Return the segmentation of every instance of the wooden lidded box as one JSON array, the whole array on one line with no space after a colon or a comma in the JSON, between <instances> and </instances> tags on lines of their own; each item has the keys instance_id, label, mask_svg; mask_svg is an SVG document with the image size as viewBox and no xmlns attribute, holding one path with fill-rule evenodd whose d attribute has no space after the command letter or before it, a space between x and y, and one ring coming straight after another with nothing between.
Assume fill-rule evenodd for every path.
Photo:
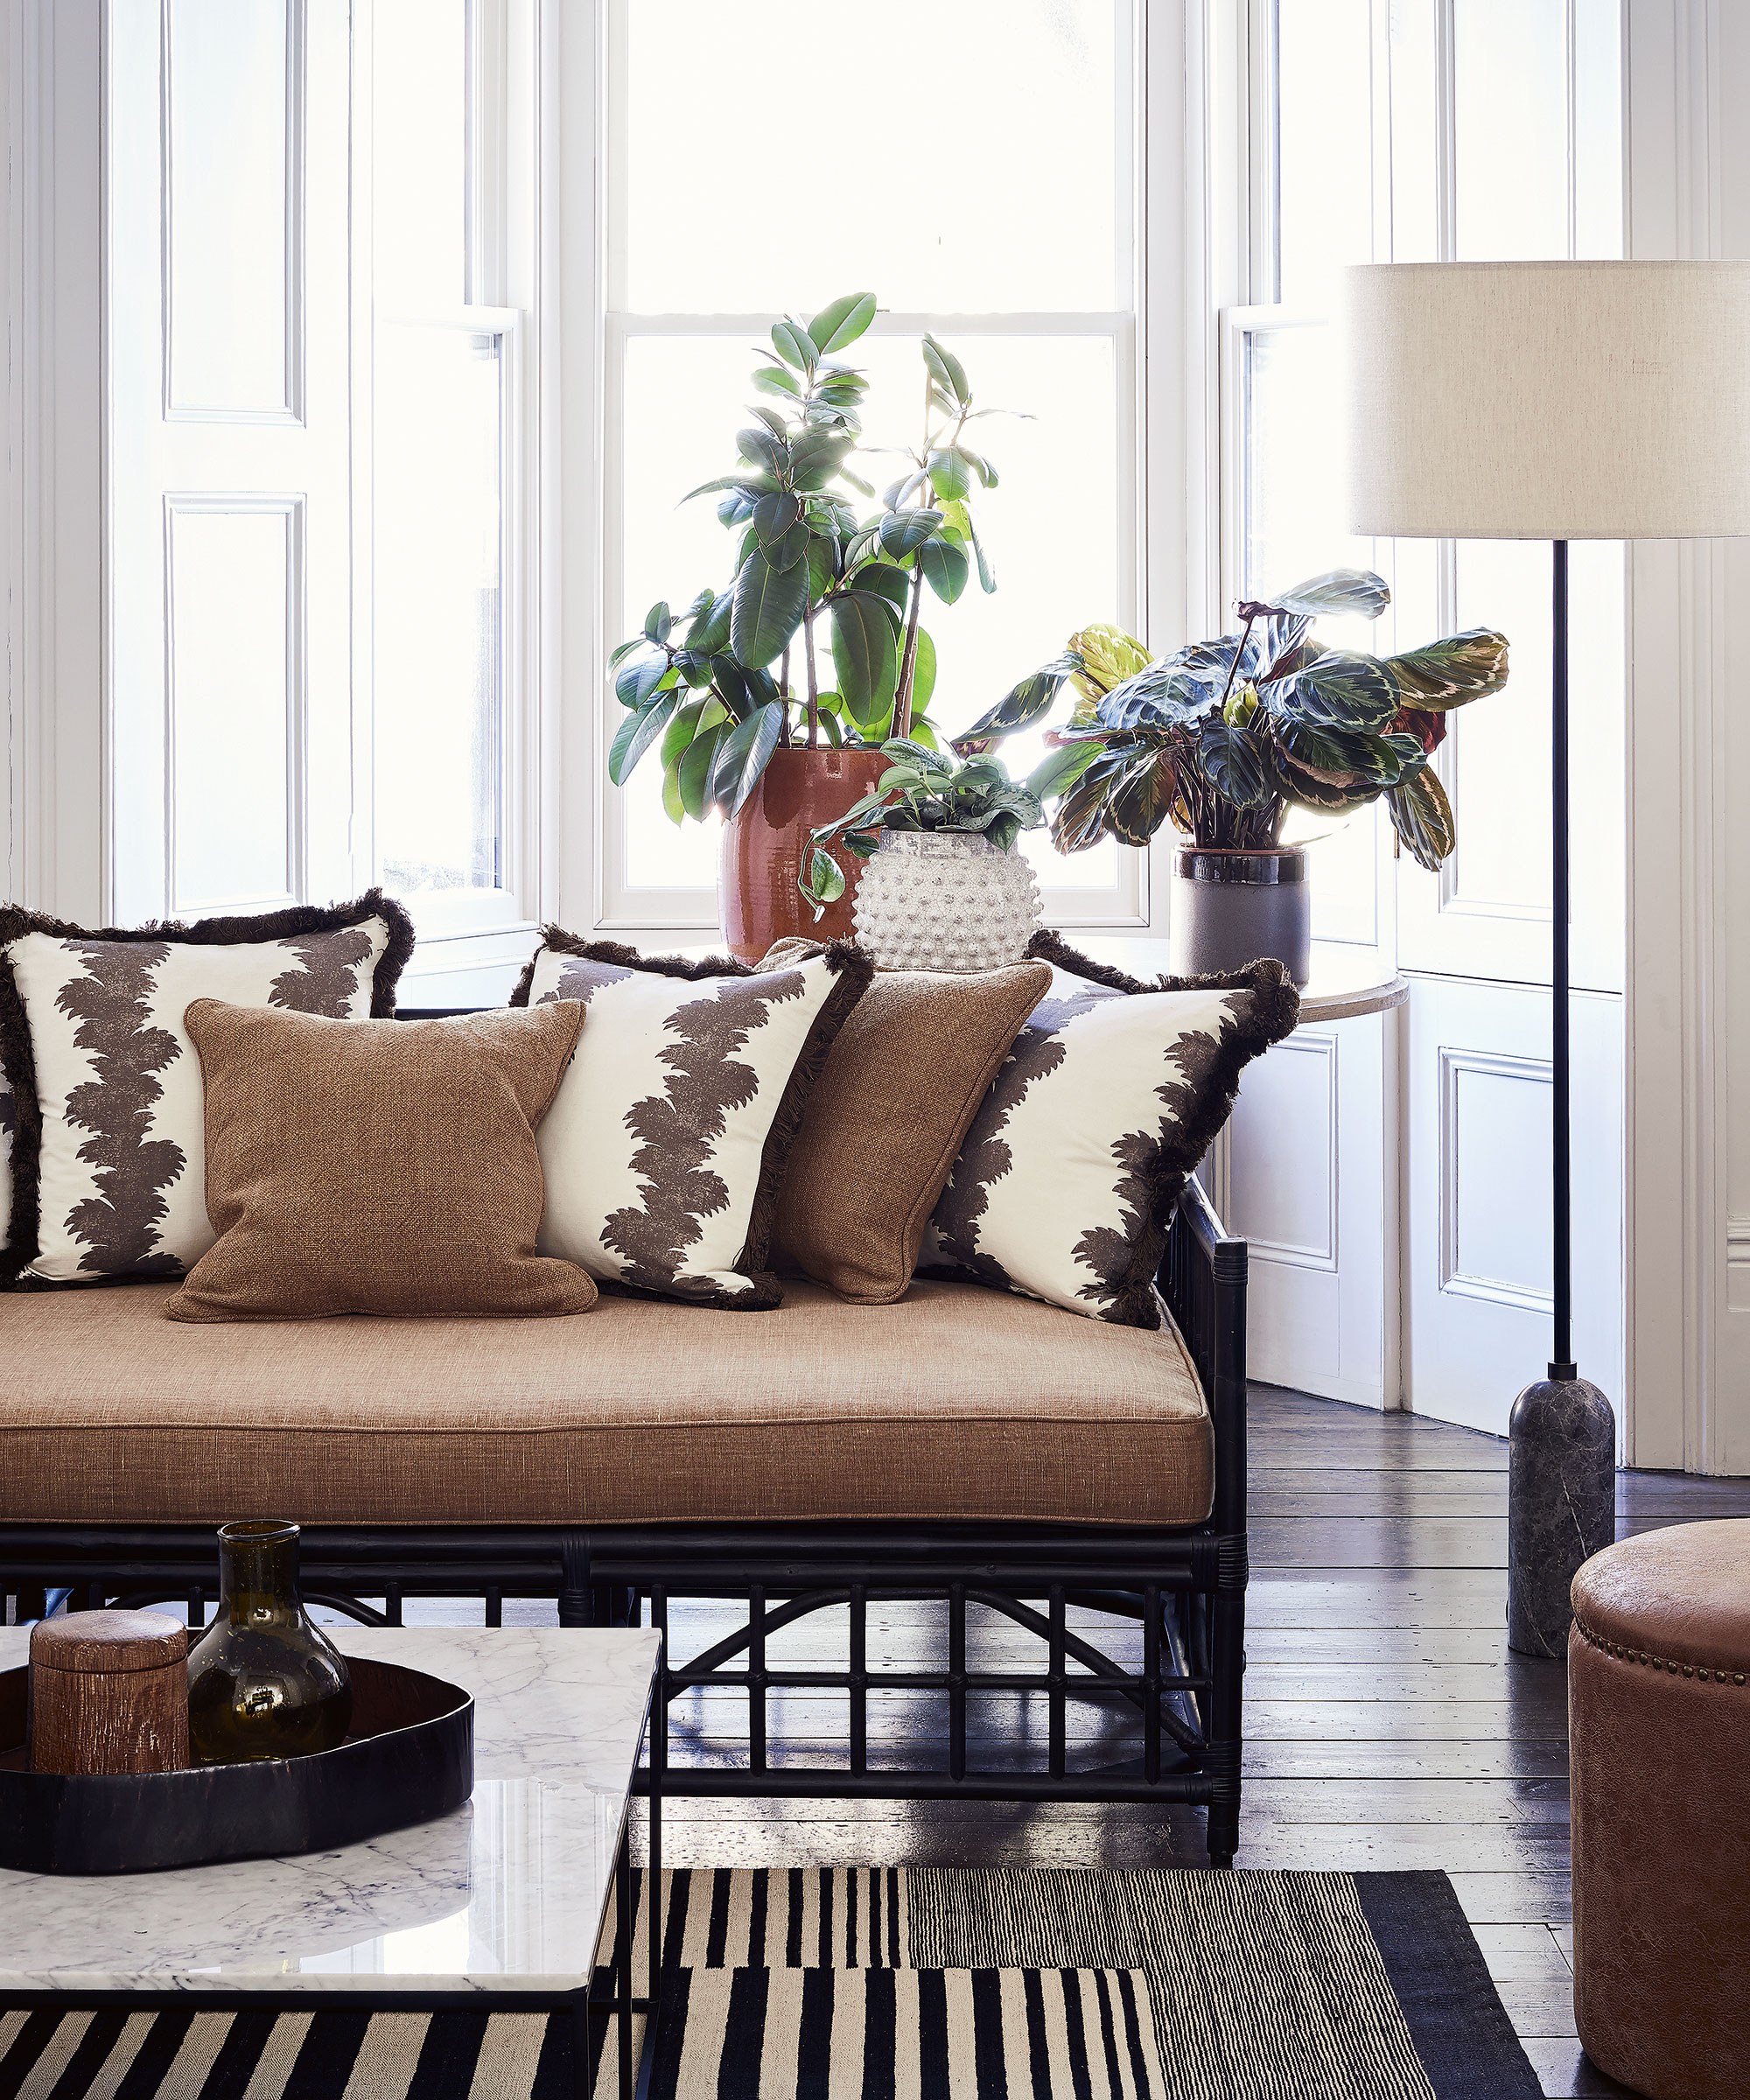
<instances>
[{"instance_id":1,"label":"wooden lidded box","mask_svg":"<svg viewBox=\"0 0 1750 2100\"><path fill-rule=\"evenodd\" d=\"M36 1773L71 1774L136 1774L184 1770L189 1763L187 1712L187 1628L164 1613L103 1609L41 1620L31 1634L27 1764Z\"/></svg>"}]
</instances>

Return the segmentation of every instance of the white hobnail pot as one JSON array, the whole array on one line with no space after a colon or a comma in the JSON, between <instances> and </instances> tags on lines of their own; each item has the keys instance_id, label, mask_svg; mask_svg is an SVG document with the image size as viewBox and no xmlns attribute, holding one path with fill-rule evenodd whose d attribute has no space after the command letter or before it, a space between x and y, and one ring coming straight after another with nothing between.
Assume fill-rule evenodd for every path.
<instances>
[{"instance_id":1,"label":"white hobnail pot","mask_svg":"<svg viewBox=\"0 0 1750 2100\"><path fill-rule=\"evenodd\" d=\"M999 967L1019 961L1040 921L1040 896L1032 866L1021 853L998 850L979 833L887 831L863 870L854 905L858 942L880 969L968 972Z\"/></svg>"}]
</instances>

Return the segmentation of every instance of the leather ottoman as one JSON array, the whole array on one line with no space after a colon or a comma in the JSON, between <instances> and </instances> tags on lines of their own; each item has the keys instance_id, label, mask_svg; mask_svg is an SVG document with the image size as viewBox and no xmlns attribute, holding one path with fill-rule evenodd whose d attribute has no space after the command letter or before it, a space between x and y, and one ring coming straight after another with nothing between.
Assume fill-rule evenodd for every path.
<instances>
[{"instance_id":1,"label":"leather ottoman","mask_svg":"<svg viewBox=\"0 0 1750 2100\"><path fill-rule=\"evenodd\" d=\"M1573 1581L1569 1659L1576 2018L1580 2040L1597 2067L1653 2100L1739 2100L1750 2088L1750 1519L1683 1525L1622 1541L1585 1563Z\"/></svg>"}]
</instances>

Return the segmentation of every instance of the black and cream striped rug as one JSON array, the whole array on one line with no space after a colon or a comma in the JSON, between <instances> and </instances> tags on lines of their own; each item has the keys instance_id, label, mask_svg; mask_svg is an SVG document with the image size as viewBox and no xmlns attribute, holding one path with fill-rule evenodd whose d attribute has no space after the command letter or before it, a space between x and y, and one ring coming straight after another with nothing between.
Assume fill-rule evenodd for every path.
<instances>
[{"instance_id":1,"label":"black and cream striped rug","mask_svg":"<svg viewBox=\"0 0 1750 2100\"><path fill-rule=\"evenodd\" d=\"M664 1992L649 2091L654 2100L1534 2100L1539 2090L1445 1875L913 1869L678 1872L664 1877ZM571 2100L571 2020L529 2014L134 2012L123 1998L101 2012L0 2014L0 2100ZM612 2038L598 2034L591 2068L595 2100L613 2100L619 2080ZM641 1876L633 1972L641 1980L648 1958Z\"/></svg>"}]
</instances>

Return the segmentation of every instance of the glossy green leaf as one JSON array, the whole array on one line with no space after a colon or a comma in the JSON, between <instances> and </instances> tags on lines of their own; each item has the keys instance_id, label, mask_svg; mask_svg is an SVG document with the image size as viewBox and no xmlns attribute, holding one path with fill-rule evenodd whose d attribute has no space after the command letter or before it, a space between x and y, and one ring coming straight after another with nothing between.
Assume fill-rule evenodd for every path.
<instances>
[{"instance_id":1,"label":"glossy green leaf","mask_svg":"<svg viewBox=\"0 0 1750 2100\"><path fill-rule=\"evenodd\" d=\"M1424 768L1405 782L1388 792L1385 800L1395 831L1418 864L1435 872L1455 846L1455 828L1451 807L1438 775L1430 768Z\"/></svg>"},{"instance_id":2,"label":"glossy green leaf","mask_svg":"<svg viewBox=\"0 0 1750 2100\"><path fill-rule=\"evenodd\" d=\"M1096 756L1081 779L1064 794L1054 814L1050 834L1055 850L1067 854L1088 850L1106 834L1110 795L1122 782L1134 754L1127 746L1116 752L1103 752L1096 745Z\"/></svg>"},{"instance_id":3,"label":"glossy green leaf","mask_svg":"<svg viewBox=\"0 0 1750 2100\"><path fill-rule=\"evenodd\" d=\"M1262 749L1250 730L1230 724L1218 715L1204 723L1199 736L1196 761L1205 778L1226 801L1238 808L1254 808L1264 802L1271 791L1271 780Z\"/></svg>"},{"instance_id":4,"label":"glossy green leaf","mask_svg":"<svg viewBox=\"0 0 1750 2100\"><path fill-rule=\"evenodd\" d=\"M760 368L752 375L754 386L760 390L792 400L800 396L802 388L793 374L780 365Z\"/></svg>"},{"instance_id":5,"label":"glossy green leaf","mask_svg":"<svg viewBox=\"0 0 1750 2100\"><path fill-rule=\"evenodd\" d=\"M1323 614L1359 617L1369 620L1376 618L1390 601L1390 590L1382 578L1372 572L1340 568L1321 573L1264 602L1272 609L1315 618Z\"/></svg>"},{"instance_id":6,"label":"glossy green leaf","mask_svg":"<svg viewBox=\"0 0 1750 2100\"><path fill-rule=\"evenodd\" d=\"M788 448L785 442L763 427L750 427L738 431L736 438L737 451L750 465L775 477L782 475L790 462Z\"/></svg>"},{"instance_id":7,"label":"glossy green leaf","mask_svg":"<svg viewBox=\"0 0 1750 2100\"><path fill-rule=\"evenodd\" d=\"M782 539L801 519L802 508L798 496L786 491L761 498L752 509L752 519L756 536L762 547L769 548L773 542Z\"/></svg>"},{"instance_id":8,"label":"glossy green leaf","mask_svg":"<svg viewBox=\"0 0 1750 2100\"><path fill-rule=\"evenodd\" d=\"M1163 754L1150 753L1136 760L1110 798L1106 819L1107 828L1121 843L1134 846L1145 846L1171 816L1175 788L1171 765Z\"/></svg>"},{"instance_id":9,"label":"glossy green leaf","mask_svg":"<svg viewBox=\"0 0 1750 2100\"><path fill-rule=\"evenodd\" d=\"M857 579L857 588L874 592L885 598L903 614L908 608L911 584L905 571L888 564L872 563L860 569Z\"/></svg>"},{"instance_id":10,"label":"glossy green leaf","mask_svg":"<svg viewBox=\"0 0 1750 2100\"><path fill-rule=\"evenodd\" d=\"M966 530L974 551L981 587L987 594L994 592L997 587L997 576L970 517L966 523Z\"/></svg>"},{"instance_id":11,"label":"glossy green leaf","mask_svg":"<svg viewBox=\"0 0 1750 2100\"><path fill-rule=\"evenodd\" d=\"M621 704L628 708L640 708L649 699L670 668L666 653L656 652L623 665L615 680L615 693Z\"/></svg>"},{"instance_id":12,"label":"glossy green leaf","mask_svg":"<svg viewBox=\"0 0 1750 2100\"><path fill-rule=\"evenodd\" d=\"M926 456L934 493L940 502L960 500L970 494L975 477L973 469L968 458L956 449L934 449Z\"/></svg>"},{"instance_id":13,"label":"glossy green leaf","mask_svg":"<svg viewBox=\"0 0 1750 2100\"><path fill-rule=\"evenodd\" d=\"M970 562L963 548L938 537L923 543L917 555L927 580L942 601L952 605L964 591L970 572Z\"/></svg>"},{"instance_id":14,"label":"glossy green leaf","mask_svg":"<svg viewBox=\"0 0 1750 2100\"><path fill-rule=\"evenodd\" d=\"M1065 744L1052 749L1026 778L1026 785L1030 794L1041 800L1063 794L1103 755L1103 748L1097 739Z\"/></svg>"},{"instance_id":15,"label":"glossy green leaf","mask_svg":"<svg viewBox=\"0 0 1750 2100\"><path fill-rule=\"evenodd\" d=\"M1104 696L1095 710L1096 719L1105 728L1164 730L1187 727L1219 710L1221 684L1168 661L1149 666L1121 682Z\"/></svg>"},{"instance_id":16,"label":"glossy green leaf","mask_svg":"<svg viewBox=\"0 0 1750 2100\"><path fill-rule=\"evenodd\" d=\"M738 662L745 667L764 666L777 657L799 626L806 606L808 581L806 566L800 559L786 569L776 568L757 545L746 557L736 579L731 630L732 648Z\"/></svg>"},{"instance_id":17,"label":"glossy green leaf","mask_svg":"<svg viewBox=\"0 0 1750 2100\"><path fill-rule=\"evenodd\" d=\"M837 688L851 721L867 732L892 705L897 676L894 634L885 600L861 590L844 592L832 603L832 646Z\"/></svg>"},{"instance_id":18,"label":"glossy green leaf","mask_svg":"<svg viewBox=\"0 0 1750 2100\"><path fill-rule=\"evenodd\" d=\"M930 539L943 522L943 513L934 508L923 508L891 511L879 521L878 534L883 550L892 559L900 559Z\"/></svg>"},{"instance_id":19,"label":"glossy green leaf","mask_svg":"<svg viewBox=\"0 0 1750 2100\"><path fill-rule=\"evenodd\" d=\"M957 448L959 455L987 490L998 486L1000 478L997 470L988 460L969 448L963 446Z\"/></svg>"},{"instance_id":20,"label":"glossy green leaf","mask_svg":"<svg viewBox=\"0 0 1750 2100\"><path fill-rule=\"evenodd\" d=\"M771 329L772 342L779 356L787 365L811 374L817 361L818 354L815 345L805 331L788 319L780 319Z\"/></svg>"},{"instance_id":21,"label":"glossy green leaf","mask_svg":"<svg viewBox=\"0 0 1750 2100\"><path fill-rule=\"evenodd\" d=\"M810 321L808 332L818 352L823 356L841 348L864 333L877 312L877 298L873 293L845 295L833 301Z\"/></svg>"},{"instance_id":22,"label":"glossy green leaf","mask_svg":"<svg viewBox=\"0 0 1750 2100\"><path fill-rule=\"evenodd\" d=\"M662 796L664 811L677 827L683 823L685 812L682 802L677 766L666 769L663 777Z\"/></svg>"},{"instance_id":23,"label":"glossy green leaf","mask_svg":"<svg viewBox=\"0 0 1750 2100\"><path fill-rule=\"evenodd\" d=\"M713 711L718 719L723 718L724 710L713 700L702 698L683 704L671 718L662 736L661 760L666 773L673 769L683 752L697 732L707 712Z\"/></svg>"},{"instance_id":24,"label":"glossy green leaf","mask_svg":"<svg viewBox=\"0 0 1750 2100\"><path fill-rule=\"evenodd\" d=\"M809 850L803 873L799 878L798 886L804 896L822 908L842 896L846 886L844 875L830 854L820 846L812 846Z\"/></svg>"},{"instance_id":25,"label":"glossy green leaf","mask_svg":"<svg viewBox=\"0 0 1750 2100\"><path fill-rule=\"evenodd\" d=\"M1505 687L1508 677L1508 645L1505 636L1489 630L1472 629L1385 660L1384 668L1396 682L1403 704L1443 711L1494 694Z\"/></svg>"},{"instance_id":26,"label":"glossy green leaf","mask_svg":"<svg viewBox=\"0 0 1750 2100\"><path fill-rule=\"evenodd\" d=\"M786 712L782 702L770 701L725 734L717 749L710 797L726 818L735 816L757 784L779 742Z\"/></svg>"},{"instance_id":27,"label":"glossy green leaf","mask_svg":"<svg viewBox=\"0 0 1750 2100\"><path fill-rule=\"evenodd\" d=\"M1399 704L1396 682L1377 659L1351 652L1335 650L1325 652L1289 677L1259 682L1257 690L1261 705L1280 719L1312 726L1355 730L1376 730L1389 721Z\"/></svg>"},{"instance_id":28,"label":"glossy green leaf","mask_svg":"<svg viewBox=\"0 0 1750 2100\"><path fill-rule=\"evenodd\" d=\"M800 491L814 492L824 489L837 473L854 441L838 430L808 430L794 441L790 455L792 485Z\"/></svg>"},{"instance_id":29,"label":"glossy green leaf","mask_svg":"<svg viewBox=\"0 0 1750 2100\"><path fill-rule=\"evenodd\" d=\"M718 477L698 486L680 500L682 505L703 494L729 490L737 490L745 493L750 503L760 494L775 491L781 486L775 477L764 472L751 472Z\"/></svg>"},{"instance_id":30,"label":"glossy green leaf","mask_svg":"<svg viewBox=\"0 0 1750 2100\"><path fill-rule=\"evenodd\" d=\"M890 738L882 746L884 754L906 763L922 774L933 777L949 778L955 771L953 764L931 747L914 738Z\"/></svg>"},{"instance_id":31,"label":"glossy green leaf","mask_svg":"<svg viewBox=\"0 0 1750 2100\"><path fill-rule=\"evenodd\" d=\"M689 648L708 655L719 654L728 643L732 607L732 592L726 591L716 596L708 611L698 619L690 629L687 639Z\"/></svg>"},{"instance_id":32,"label":"glossy green leaf","mask_svg":"<svg viewBox=\"0 0 1750 2100\"><path fill-rule=\"evenodd\" d=\"M799 519L787 533L766 547L765 551L767 561L774 569L788 569L802 562L810 543L810 535L806 521Z\"/></svg>"},{"instance_id":33,"label":"glossy green leaf","mask_svg":"<svg viewBox=\"0 0 1750 2100\"><path fill-rule=\"evenodd\" d=\"M922 338L922 354L930 375L952 396L957 407L966 407L972 398L964 369L956 357L927 332Z\"/></svg>"},{"instance_id":34,"label":"glossy green leaf","mask_svg":"<svg viewBox=\"0 0 1750 2100\"><path fill-rule=\"evenodd\" d=\"M1005 737L1029 726L1049 711L1063 682L1080 668L1080 658L1068 654L1021 679L999 703L953 739L957 746L984 738Z\"/></svg>"},{"instance_id":35,"label":"glossy green leaf","mask_svg":"<svg viewBox=\"0 0 1750 2100\"><path fill-rule=\"evenodd\" d=\"M680 756L676 771L680 802L687 815L702 821L710 808L717 749L727 732L721 724L696 736Z\"/></svg>"},{"instance_id":36,"label":"glossy green leaf","mask_svg":"<svg viewBox=\"0 0 1750 2100\"><path fill-rule=\"evenodd\" d=\"M645 635L651 642L660 644L667 641L673 627L673 616L666 601L660 601L648 611L644 626Z\"/></svg>"},{"instance_id":37,"label":"glossy green leaf","mask_svg":"<svg viewBox=\"0 0 1750 2100\"><path fill-rule=\"evenodd\" d=\"M914 731L917 731L919 713L928 705L934 694L937 674L937 653L933 639L927 630L920 626L917 632L911 699Z\"/></svg>"},{"instance_id":38,"label":"glossy green leaf","mask_svg":"<svg viewBox=\"0 0 1750 2100\"><path fill-rule=\"evenodd\" d=\"M610 780L617 787L624 784L643 755L672 718L681 695L671 690L655 696L635 712L628 713L621 723L610 747L608 771Z\"/></svg>"}]
</instances>

